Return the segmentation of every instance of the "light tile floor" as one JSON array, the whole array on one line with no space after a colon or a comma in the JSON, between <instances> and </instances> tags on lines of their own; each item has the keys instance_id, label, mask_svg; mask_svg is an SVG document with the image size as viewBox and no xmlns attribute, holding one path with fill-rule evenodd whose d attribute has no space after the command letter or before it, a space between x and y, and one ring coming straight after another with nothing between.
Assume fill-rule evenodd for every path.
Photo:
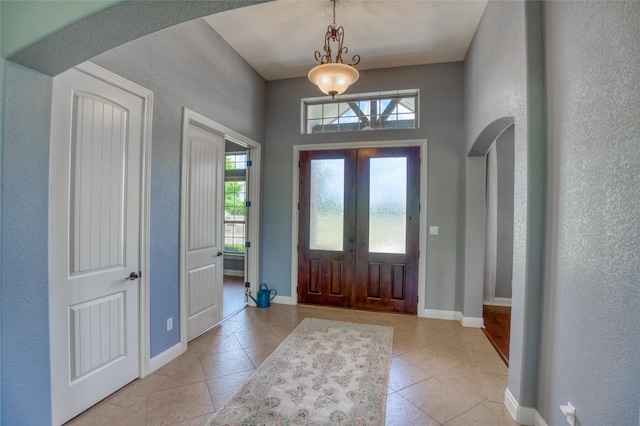
<instances>
[{"instance_id":1,"label":"light tile floor","mask_svg":"<svg viewBox=\"0 0 640 426\"><path fill-rule=\"evenodd\" d=\"M386 425L454 425L516 425L503 403L508 370L480 329L464 328L456 321L435 320L395 314L385 314L309 306L272 305L266 309L248 307L190 343L186 352L178 358L145 378L135 381L72 420L67 425L184 425L203 425L242 384L292 330L306 317L311 317L392 326L394 330L393 356L390 375L386 415Z\"/></svg>"}]
</instances>

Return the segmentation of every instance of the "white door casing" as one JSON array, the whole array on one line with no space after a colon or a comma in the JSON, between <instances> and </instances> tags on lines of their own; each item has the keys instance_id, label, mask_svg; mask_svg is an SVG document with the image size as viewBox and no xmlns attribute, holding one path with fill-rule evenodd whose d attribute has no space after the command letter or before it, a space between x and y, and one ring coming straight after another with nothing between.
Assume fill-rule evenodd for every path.
<instances>
[{"instance_id":1,"label":"white door casing","mask_svg":"<svg viewBox=\"0 0 640 426\"><path fill-rule=\"evenodd\" d=\"M50 321L52 400L52 422L57 425L65 422L141 375L141 367L148 363L148 348L146 342L146 328L141 329L141 308L146 298L146 257L147 166L151 100L151 92L111 74L91 64L86 64L54 78L52 104L50 188ZM132 273L143 276L136 279L127 279Z\"/></svg>"},{"instance_id":2,"label":"white door casing","mask_svg":"<svg viewBox=\"0 0 640 426\"><path fill-rule=\"evenodd\" d=\"M187 208L183 216L185 237L184 242L185 278L187 321L187 340L191 340L222 321L223 266L223 218L225 145L224 136L189 122L183 148L183 204Z\"/></svg>"}]
</instances>

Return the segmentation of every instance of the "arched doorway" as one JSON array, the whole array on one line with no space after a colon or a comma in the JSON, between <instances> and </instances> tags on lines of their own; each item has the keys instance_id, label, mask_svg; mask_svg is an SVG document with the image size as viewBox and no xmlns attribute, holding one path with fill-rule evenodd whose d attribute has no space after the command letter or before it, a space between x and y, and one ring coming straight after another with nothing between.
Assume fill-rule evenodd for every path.
<instances>
[{"instance_id":1,"label":"arched doorway","mask_svg":"<svg viewBox=\"0 0 640 426\"><path fill-rule=\"evenodd\" d=\"M513 258L513 236L514 140L514 117L505 117L494 121L484 128L474 143L467 157L467 197L466 260L465 290L476 297L471 302L484 319L485 333L507 365L509 353L511 282Z\"/></svg>"}]
</instances>

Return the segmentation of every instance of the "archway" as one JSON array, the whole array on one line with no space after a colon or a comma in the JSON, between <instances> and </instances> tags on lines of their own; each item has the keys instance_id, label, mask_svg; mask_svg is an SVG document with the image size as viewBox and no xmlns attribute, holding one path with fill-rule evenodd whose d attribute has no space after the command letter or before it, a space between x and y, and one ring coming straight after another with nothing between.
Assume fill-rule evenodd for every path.
<instances>
[{"instance_id":1,"label":"archway","mask_svg":"<svg viewBox=\"0 0 640 426\"><path fill-rule=\"evenodd\" d=\"M84 18L53 34L14 54L6 59L50 76L54 76L113 48L163 29L212 14L266 2L271 0L198 1L125 1L95 14Z\"/></svg>"},{"instance_id":2,"label":"archway","mask_svg":"<svg viewBox=\"0 0 640 426\"><path fill-rule=\"evenodd\" d=\"M468 259L474 258L472 265L481 269L473 272L469 279L473 284L475 295L481 289L481 314L485 327L483 331L508 366L511 307L511 287L513 266L514 198L514 117L504 117L493 122L486 126L475 141L468 155L468 177L470 182L474 182L474 190L476 194L468 194L467 214L472 213L477 226L467 229L467 234L475 242L474 249L481 250L477 252L467 250Z\"/></svg>"},{"instance_id":3,"label":"archway","mask_svg":"<svg viewBox=\"0 0 640 426\"><path fill-rule=\"evenodd\" d=\"M486 155L494 141L509 128L514 127L514 117L504 117L494 121L485 127L476 139L466 158L466 203L465 222L464 296L463 317L481 319L482 311L484 266L486 239L486 225L484 213L486 209Z\"/></svg>"}]
</instances>

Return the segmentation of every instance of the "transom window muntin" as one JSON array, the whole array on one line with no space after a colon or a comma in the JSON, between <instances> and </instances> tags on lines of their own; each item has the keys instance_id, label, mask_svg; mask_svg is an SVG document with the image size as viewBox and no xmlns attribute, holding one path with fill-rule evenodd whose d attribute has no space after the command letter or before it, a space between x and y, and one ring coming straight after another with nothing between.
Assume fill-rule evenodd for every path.
<instances>
[{"instance_id":1,"label":"transom window muntin","mask_svg":"<svg viewBox=\"0 0 640 426\"><path fill-rule=\"evenodd\" d=\"M401 91L343 96L339 99L331 100L324 98L308 98L302 100L302 132L307 134L370 130L409 129L414 129L418 127L418 118L419 91L414 89L409 91Z\"/></svg>"}]
</instances>

